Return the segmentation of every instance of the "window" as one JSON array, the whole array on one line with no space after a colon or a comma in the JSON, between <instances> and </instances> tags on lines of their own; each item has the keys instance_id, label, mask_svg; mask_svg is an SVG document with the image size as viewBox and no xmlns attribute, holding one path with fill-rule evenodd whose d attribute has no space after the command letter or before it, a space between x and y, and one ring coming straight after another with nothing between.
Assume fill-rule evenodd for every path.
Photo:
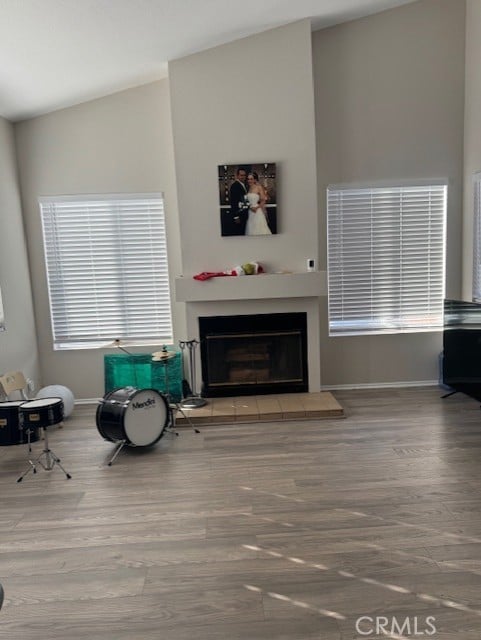
<instances>
[{"instance_id":1,"label":"window","mask_svg":"<svg viewBox=\"0 0 481 640\"><path fill-rule=\"evenodd\" d=\"M474 210L473 217L474 221L473 238L473 282L472 299L476 302L481 302L481 173L477 173L473 175L474 199Z\"/></svg>"},{"instance_id":2,"label":"window","mask_svg":"<svg viewBox=\"0 0 481 640\"><path fill-rule=\"evenodd\" d=\"M117 338L135 344L153 344L172 342L172 329L163 199L161 194L147 194L123 195L55 197L39 198L41 212L48 282L54 349L70 349L102 346Z\"/></svg>"},{"instance_id":3,"label":"window","mask_svg":"<svg viewBox=\"0 0 481 640\"><path fill-rule=\"evenodd\" d=\"M442 327L445 259L445 227L447 187L444 183L424 186L376 187L356 188L329 186L327 193L328 229L328 267L329 335L346 335L376 333L392 333L431 330Z\"/></svg>"}]
</instances>

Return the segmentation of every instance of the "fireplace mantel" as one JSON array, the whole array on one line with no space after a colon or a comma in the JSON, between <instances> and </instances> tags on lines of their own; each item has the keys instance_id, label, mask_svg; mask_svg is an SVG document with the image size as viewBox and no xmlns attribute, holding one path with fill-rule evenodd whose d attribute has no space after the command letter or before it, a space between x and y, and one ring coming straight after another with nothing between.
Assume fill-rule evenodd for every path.
<instances>
[{"instance_id":1,"label":"fireplace mantel","mask_svg":"<svg viewBox=\"0 0 481 640\"><path fill-rule=\"evenodd\" d=\"M318 297L327 295L327 277L325 271L310 272L261 274L253 276L227 277L215 277L205 281L198 281L188 277L175 277L175 298L177 302L206 302L242 300L272 299L279 298L299 298Z\"/></svg>"}]
</instances>

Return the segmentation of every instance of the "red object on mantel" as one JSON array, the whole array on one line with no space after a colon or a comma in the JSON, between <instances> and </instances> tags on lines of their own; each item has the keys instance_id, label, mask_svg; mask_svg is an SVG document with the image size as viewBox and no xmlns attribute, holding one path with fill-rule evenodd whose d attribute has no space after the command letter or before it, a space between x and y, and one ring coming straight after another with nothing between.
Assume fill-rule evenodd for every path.
<instances>
[{"instance_id":1,"label":"red object on mantel","mask_svg":"<svg viewBox=\"0 0 481 640\"><path fill-rule=\"evenodd\" d=\"M237 275L236 273L216 272L201 272L201 273L194 275L193 278L200 281L204 281L214 277L219 277Z\"/></svg>"},{"instance_id":2,"label":"red object on mantel","mask_svg":"<svg viewBox=\"0 0 481 640\"><path fill-rule=\"evenodd\" d=\"M245 263L244 265L238 266L232 269L220 272L202 272L193 276L193 278L200 281L204 281L214 277L236 276L249 275L254 275L259 274L264 272L263 266L256 262L252 262L250 263Z\"/></svg>"}]
</instances>

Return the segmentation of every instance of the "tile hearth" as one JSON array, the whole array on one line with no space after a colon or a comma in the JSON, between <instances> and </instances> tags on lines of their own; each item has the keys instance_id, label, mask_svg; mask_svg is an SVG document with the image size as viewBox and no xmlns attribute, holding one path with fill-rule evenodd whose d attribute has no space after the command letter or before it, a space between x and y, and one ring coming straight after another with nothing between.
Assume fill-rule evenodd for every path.
<instances>
[{"instance_id":1,"label":"tile hearth","mask_svg":"<svg viewBox=\"0 0 481 640\"><path fill-rule=\"evenodd\" d=\"M344 412L341 406L330 392L277 394L251 396L208 398L206 407L189 410L184 410L192 421L196 424L266 422L276 420L304 420L340 417L344 417ZM180 412L177 416L177 424L180 426L188 424Z\"/></svg>"}]
</instances>

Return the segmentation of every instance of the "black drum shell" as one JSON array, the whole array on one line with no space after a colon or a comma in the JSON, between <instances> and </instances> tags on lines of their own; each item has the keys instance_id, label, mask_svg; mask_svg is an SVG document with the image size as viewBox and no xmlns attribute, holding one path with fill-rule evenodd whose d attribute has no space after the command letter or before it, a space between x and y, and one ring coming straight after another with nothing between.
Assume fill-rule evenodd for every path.
<instances>
[{"instance_id":1,"label":"black drum shell","mask_svg":"<svg viewBox=\"0 0 481 640\"><path fill-rule=\"evenodd\" d=\"M42 428L59 424L64 419L64 404L61 398L51 397L53 398L44 398L28 401L19 406L19 411L20 425L25 429L29 427L32 429ZM31 406L38 401L50 400L50 403L39 406Z\"/></svg>"},{"instance_id":2,"label":"black drum shell","mask_svg":"<svg viewBox=\"0 0 481 640\"><path fill-rule=\"evenodd\" d=\"M135 398L136 394L145 391L152 392L165 403L166 415L166 421L156 438L146 446L151 446L157 443L164 434L164 430L168 425L169 408L168 403L164 395L158 391L153 389L138 389L134 387L122 387L106 394L97 407L96 414L96 426L101 436L106 440L114 443L125 441L128 446L140 446L133 443L129 438L124 427L124 416L129 403Z\"/></svg>"},{"instance_id":3,"label":"black drum shell","mask_svg":"<svg viewBox=\"0 0 481 640\"><path fill-rule=\"evenodd\" d=\"M24 444L28 443L28 434L26 429L20 429L19 414L19 410L21 403L15 401L7 402L0 403L0 446L6 446ZM30 428L30 442L36 442L39 438L39 434L37 429Z\"/></svg>"},{"instance_id":4,"label":"black drum shell","mask_svg":"<svg viewBox=\"0 0 481 640\"><path fill-rule=\"evenodd\" d=\"M115 404L111 401L116 399L112 397L115 391L106 395L102 401L98 404L96 412L96 426L101 436L106 440L113 442L118 442L127 438L123 426L123 417L125 410L125 404Z\"/></svg>"}]
</instances>

